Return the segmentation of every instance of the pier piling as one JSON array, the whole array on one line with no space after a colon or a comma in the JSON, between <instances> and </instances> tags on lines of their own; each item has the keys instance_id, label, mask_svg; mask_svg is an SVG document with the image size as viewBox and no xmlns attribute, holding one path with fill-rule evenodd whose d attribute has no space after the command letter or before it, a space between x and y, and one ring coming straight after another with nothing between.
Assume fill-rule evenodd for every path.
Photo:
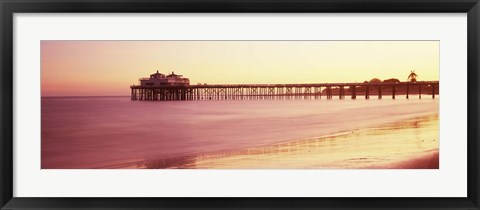
<instances>
[{"instance_id":1,"label":"pier piling","mask_svg":"<svg viewBox=\"0 0 480 210\"><path fill-rule=\"evenodd\" d=\"M409 99L409 86L407 83L406 88L406 98Z\"/></svg>"},{"instance_id":2,"label":"pier piling","mask_svg":"<svg viewBox=\"0 0 480 210\"><path fill-rule=\"evenodd\" d=\"M396 91L396 85L392 85L392 99L395 99Z\"/></svg>"},{"instance_id":3,"label":"pier piling","mask_svg":"<svg viewBox=\"0 0 480 210\"><path fill-rule=\"evenodd\" d=\"M351 99L356 99L356 86L350 86L351 94Z\"/></svg>"},{"instance_id":4,"label":"pier piling","mask_svg":"<svg viewBox=\"0 0 480 210\"><path fill-rule=\"evenodd\" d=\"M419 85L419 99L421 99L422 89L422 87L420 83Z\"/></svg>"},{"instance_id":5,"label":"pier piling","mask_svg":"<svg viewBox=\"0 0 480 210\"><path fill-rule=\"evenodd\" d=\"M380 84L378 87L378 99L382 99L382 87Z\"/></svg>"}]
</instances>

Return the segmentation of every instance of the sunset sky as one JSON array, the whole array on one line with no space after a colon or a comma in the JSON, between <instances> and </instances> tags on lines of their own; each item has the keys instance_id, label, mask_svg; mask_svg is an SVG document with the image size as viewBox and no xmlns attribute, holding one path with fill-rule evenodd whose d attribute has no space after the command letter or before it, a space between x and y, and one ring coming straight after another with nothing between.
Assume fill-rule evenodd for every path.
<instances>
[{"instance_id":1,"label":"sunset sky","mask_svg":"<svg viewBox=\"0 0 480 210\"><path fill-rule=\"evenodd\" d=\"M191 84L203 83L214 84L278 84L301 83L360 82L374 78L384 79L397 78L405 82L412 69L419 75L418 80L439 80L439 41L434 41L41 41L41 70L42 96L117 96L130 94L130 85L137 84L139 78L146 77L157 71L166 74L172 71L190 79Z\"/></svg>"}]
</instances>

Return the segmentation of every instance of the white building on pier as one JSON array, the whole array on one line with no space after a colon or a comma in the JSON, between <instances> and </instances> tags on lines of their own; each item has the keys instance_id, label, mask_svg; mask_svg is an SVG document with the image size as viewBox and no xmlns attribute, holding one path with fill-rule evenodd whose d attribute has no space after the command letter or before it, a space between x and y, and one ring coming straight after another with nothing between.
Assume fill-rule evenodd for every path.
<instances>
[{"instance_id":1,"label":"white building on pier","mask_svg":"<svg viewBox=\"0 0 480 210\"><path fill-rule=\"evenodd\" d=\"M149 78L143 78L139 79L140 83L140 86L145 87L150 87L169 86L167 85L174 86L185 86L189 85L189 79L187 78L183 78L183 75L179 75L175 74L172 70L172 73L168 75L165 75L161 73L157 70L157 72L153 74L151 74Z\"/></svg>"}]
</instances>

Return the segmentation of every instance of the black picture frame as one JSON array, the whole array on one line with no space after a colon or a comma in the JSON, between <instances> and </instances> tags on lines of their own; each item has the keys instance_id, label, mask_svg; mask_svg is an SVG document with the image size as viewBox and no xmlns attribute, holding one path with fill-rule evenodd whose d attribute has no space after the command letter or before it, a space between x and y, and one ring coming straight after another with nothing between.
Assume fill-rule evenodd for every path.
<instances>
[{"instance_id":1,"label":"black picture frame","mask_svg":"<svg viewBox=\"0 0 480 210\"><path fill-rule=\"evenodd\" d=\"M1 16L1 50L0 63L2 68L1 75L0 95L1 101L1 136L0 153L1 157L0 172L0 206L5 209L171 209L357 209L479 209L479 154L480 150L478 140L480 130L478 125L479 113L479 43L479 20L480 6L477 0L351 0L232 0L228 1L214 0L74 0L0 0ZM467 197L463 198L304 198L39 198L13 197L13 111L15 107L13 100L13 13L130 13L128 12L143 13L200 13L205 12L220 13L256 13L260 12L273 13L285 12L292 13L410 13L467 13L468 23L468 152L468 180Z\"/></svg>"}]
</instances>

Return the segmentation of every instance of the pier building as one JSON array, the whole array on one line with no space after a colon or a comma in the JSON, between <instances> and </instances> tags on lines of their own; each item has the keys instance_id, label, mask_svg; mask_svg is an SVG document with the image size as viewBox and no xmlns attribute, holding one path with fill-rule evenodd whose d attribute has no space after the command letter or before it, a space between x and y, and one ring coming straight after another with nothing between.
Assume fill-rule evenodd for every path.
<instances>
[{"instance_id":1,"label":"pier building","mask_svg":"<svg viewBox=\"0 0 480 210\"><path fill-rule=\"evenodd\" d=\"M153 74L151 74L149 78L141 78L139 79L140 87L152 87L173 86L188 86L189 84L189 79L187 78L183 78L183 75L179 75L175 74L172 70L172 73L168 75L165 75L161 73L157 70L157 72Z\"/></svg>"}]
</instances>

